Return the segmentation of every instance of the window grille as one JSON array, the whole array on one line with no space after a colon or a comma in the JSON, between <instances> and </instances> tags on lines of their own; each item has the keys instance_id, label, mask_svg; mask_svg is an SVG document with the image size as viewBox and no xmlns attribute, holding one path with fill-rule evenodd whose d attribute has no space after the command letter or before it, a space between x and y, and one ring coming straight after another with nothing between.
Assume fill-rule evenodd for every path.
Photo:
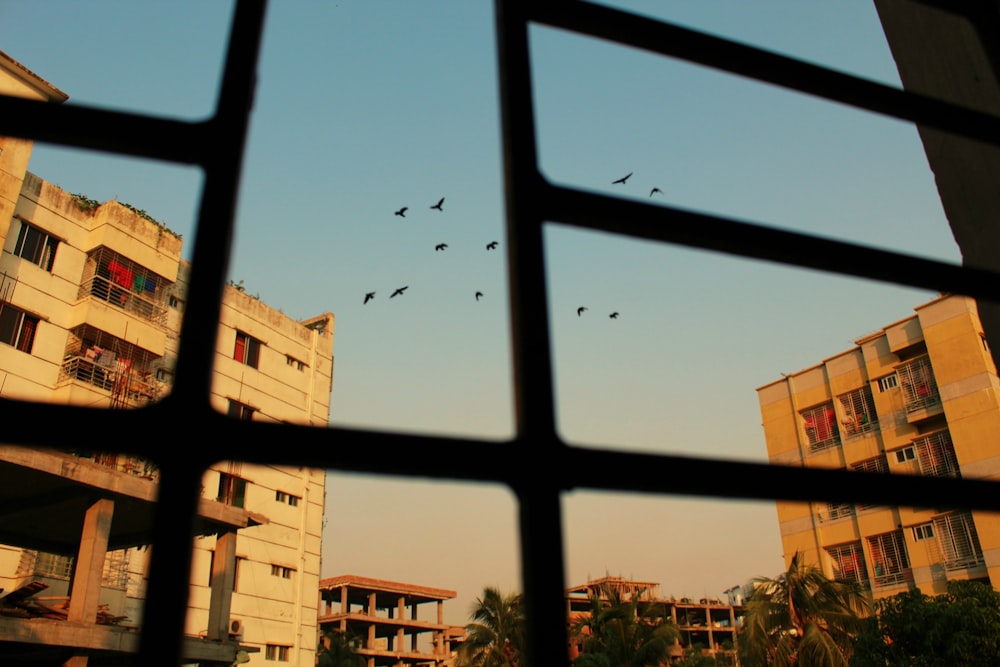
<instances>
[{"instance_id":1,"label":"window grille","mask_svg":"<svg viewBox=\"0 0 1000 667\"><path fill-rule=\"evenodd\" d=\"M32 575L47 577L64 580L69 580L72 575L75 559L71 556L60 555L43 552L36 552L36 556L34 561Z\"/></svg>"},{"instance_id":2,"label":"window grille","mask_svg":"<svg viewBox=\"0 0 1000 667\"><path fill-rule=\"evenodd\" d=\"M238 458L255 463L297 463L339 470L508 485L519 504L522 582L526 601L529 643L526 664L566 665L565 637L551 630L565 624L561 494L568 488L751 499L822 500L846 495L878 496L895 505L930 506L943 495L957 506L1000 511L996 482L902 475L867 480L848 471L764 465L739 461L586 450L561 441L555 428L542 232L543 220L639 239L817 270L832 274L1000 301L1000 273L971 266L957 265L725 217L615 198L553 185L542 176L537 157L528 30L533 24L551 27L707 67L991 145L1000 144L1000 122L994 116L663 21L588 2L495 2L499 103L505 182L516 434L509 443L237 421L213 411L208 390L217 332L205 322L217 322L233 234L234 211L268 2L234 2L226 57L212 115L192 122L79 105L57 105L0 96L0 133L71 148L96 149L119 155L201 167L204 177L192 261L193 267L178 357L178 380L171 398L140 412L83 411L75 407L4 399L6 443L66 449L82 432L119 433L148 421L143 438L131 438L130 449L154 461L164 470L153 531L154 547L137 664L179 664L186 611L191 552L186 515L193 514L208 463ZM938 3L938 12L967 12L989 51L998 47L996 16L972 14L974 3ZM194 453L175 444L189 439L194 422L209 435ZM527 461L545 461L546 472L525 483ZM728 484L705 486L722 471ZM482 467L483 457L510 464Z\"/></svg>"},{"instance_id":3,"label":"window grille","mask_svg":"<svg viewBox=\"0 0 1000 667\"><path fill-rule=\"evenodd\" d=\"M129 561L127 549L119 549L106 552L102 574L102 586L122 590L126 590L128 582L128 567Z\"/></svg>"},{"instance_id":4,"label":"window grille","mask_svg":"<svg viewBox=\"0 0 1000 667\"><path fill-rule=\"evenodd\" d=\"M827 503L826 520L830 521L852 516L854 516L854 506L849 503Z\"/></svg>"},{"instance_id":5,"label":"window grille","mask_svg":"<svg viewBox=\"0 0 1000 667\"><path fill-rule=\"evenodd\" d=\"M940 403L940 397L928 355L922 355L898 367L896 371L903 392L906 410L910 412L929 407Z\"/></svg>"},{"instance_id":6,"label":"window grille","mask_svg":"<svg viewBox=\"0 0 1000 667\"><path fill-rule=\"evenodd\" d=\"M902 530L873 536L867 538L872 564L875 586L884 586L902 583L911 579L911 574L909 562Z\"/></svg>"},{"instance_id":7,"label":"window grille","mask_svg":"<svg viewBox=\"0 0 1000 667\"><path fill-rule=\"evenodd\" d=\"M832 402L801 411L801 415L806 435L809 443L810 451L815 452L839 445L841 441Z\"/></svg>"},{"instance_id":8,"label":"window grille","mask_svg":"<svg viewBox=\"0 0 1000 667\"><path fill-rule=\"evenodd\" d=\"M921 474L931 476L960 476L959 468L949 432L945 430L925 436L913 441Z\"/></svg>"},{"instance_id":9,"label":"window grille","mask_svg":"<svg viewBox=\"0 0 1000 667\"><path fill-rule=\"evenodd\" d=\"M984 564L984 559L977 532L971 513L967 511L961 511L942 515L933 518L934 531L937 535L939 544L944 554L945 560L945 567L950 570L969 568Z\"/></svg>"},{"instance_id":10,"label":"window grille","mask_svg":"<svg viewBox=\"0 0 1000 667\"><path fill-rule=\"evenodd\" d=\"M868 587L869 581L865 558L860 541L825 548L833 563L834 577L839 580L856 583Z\"/></svg>"},{"instance_id":11,"label":"window grille","mask_svg":"<svg viewBox=\"0 0 1000 667\"><path fill-rule=\"evenodd\" d=\"M870 432L876 428L878 420L870 387L866 386L838 396L842 411L841 423L848 438Z\"/></svg>"},{"instance_id":12,"label":"window grille","mask_svg":"<svg viewBox=\"0 0 1000 667\"><path fill-rule=\"evenodd\" d=\"M161 327L165 326L168 309L163 302L164 296L172 285L163 277L108 248L101 246L88 253L77 299L92 298L101 300L145 319Z\"/></svg>"}]
</instances>

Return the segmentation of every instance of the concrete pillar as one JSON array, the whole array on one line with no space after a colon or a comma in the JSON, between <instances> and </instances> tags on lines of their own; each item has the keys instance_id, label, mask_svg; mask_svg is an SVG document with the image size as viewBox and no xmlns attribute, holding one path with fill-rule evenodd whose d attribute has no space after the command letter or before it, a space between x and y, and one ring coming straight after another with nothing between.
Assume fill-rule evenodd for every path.
<instances>
[{"instance_id":1,"label":"concrete pillar","mask_svg":"<svg viewBox=\"0 0 1000 667\"><path fill-rule=\"evenodd\" d=\"M103 568L108 545L114 507L114 502L109 499L101 499L94 503L86 512L78 555L76 561L67 620L88 623L96 623Z\"/></svg>"},{"instance_id":2,"label":"concrete pillar","mask_svg":"<svg viewBox=\"0 0 1000 667\"><path fill-rule=\"evenodd\" d=\"M210 600L207 638L216 641L222 641L228 639L228 635L232 597L235 581L236 553L236 531L230 531L219 534L216 538L216 543L210 578Z\"/></svg>"}]
</instances>

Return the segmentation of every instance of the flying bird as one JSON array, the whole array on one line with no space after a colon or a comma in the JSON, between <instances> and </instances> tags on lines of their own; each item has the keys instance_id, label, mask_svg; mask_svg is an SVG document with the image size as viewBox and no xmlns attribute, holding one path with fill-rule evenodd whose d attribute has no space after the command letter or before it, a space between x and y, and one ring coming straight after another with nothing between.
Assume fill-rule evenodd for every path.
<instances>
[{"instance_id":1,"label":"flying bird","mask_svg":"<svg viewBox=\"0 0 1000 667\"><path fill-rule=\"evenodd\" d=\"M448 246L444 243L440 243L435 246L435 251L440 251L445 250Z\"/></svg>"},{"instance_id":2,"label":"flying bird","mask_svg":"<svg viewBox=\"0 0 1000 667\"><path fill-rule=\"evenodd\" d=\"M483 297L484 296L482 292L481 291L477 291L476 293L475 291L475 297L478 302L482 296Z\"/></svg>"},{"instance_id":3,"label":"flying bird","mask_svg":"<svg viewBox=\"0 0 1000 667\"><path fill-rule=\"evenodd\" d=\"M498 243L497 241L493 241L489 243L488 243L486 247L487 250L492 250L497 248Z\"/></svg>"},{"instance_id":4,"label":"flying bird","mask_svg":"<svg viewBox=\"0 0 1000 667\"><path fill-rule=\"evenodd\" d=\"M654 194L658 193L662 194L662 189L661 191L658 187L654 187L650 192L650 196L651 198Z\"/></svg>"},{"instance_id":5,"label":"flying bird","mask_svg":"<svg viewBox=\"0 0 1000 667\"><path fill-rule=\"evenodd\" d=\"M586 307L582 307L582 306L578 308L577 311L578 316L581 316L583 312L587 311L589 309Z\"/></svg>"},{"instance_id":6,"label":"flying bird","mask_svg":"<svg viewBox=\"0 0 1000 667\"><path fill-rule=\"evenodd\" d=\"M394 213L397 216L404 217L405 219L405 213L408 209L409 208L404 206L398 210Z\"/></svg>"},{"instance_id":7,"label":"flying bird","mask_svg":"<svg viewBox=\"0 0 1000 667\"><path fill-rule=\"evenodd\" d=\"M375 292L369 292L365 294L365 298L364 299L363 304L366 304L375 297Z\"/></svg>"},{"instance_id":8,"label":"flying bird","mask_svg":"<svg viewBox=\"0 0 1000 667\"><path fill-rule=\"evenodd\" d=\"M434 205L430 206L431 209L435 209L440 211L444 211L442 207L445 200L444 196Z\"/></svg>"},{"instance_id":9,"label":"flying bird","mask_svg":"<svg viewBox=\"0 0 1000 667\"><path fill-rule=\"evenodd\" d=\"M393 298L399 295L402 295L407 288L408 290L408 286L402 286L404 287L397 288L390 296L390 298Z\"/></svg>"},{"instance_id":10,"label":"flying bird","mask_svg":"<svg viewBox=\"0 0 1000 667\"><path fill-rule=\"evenodd\" d=\"M625 184L626 182L631 176L633 172L630 172L630 173L621 178L618 179L613 181L612 184Z\"/></svg>"},{"instance_id":11,"label":"flying bird","mask_svg":"<svg viewBox=\"0 0 1000 667\"><path fill-rule=\"evenodd\" d=\"M618 319L619 315L620 314L616 311L614 312L613 312L608 316L612 319Z\"/></svg>"}]
</instances>

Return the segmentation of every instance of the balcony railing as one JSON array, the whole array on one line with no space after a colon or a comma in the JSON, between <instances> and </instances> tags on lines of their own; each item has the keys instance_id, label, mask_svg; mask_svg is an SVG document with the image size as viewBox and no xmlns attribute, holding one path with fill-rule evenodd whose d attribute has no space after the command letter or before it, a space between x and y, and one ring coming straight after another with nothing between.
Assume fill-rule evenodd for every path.
<instances>
[{"instance_id":1,"label":"balcony railing","mask_svg":"<svg viewBox=\"0 0 1000 667\"><path fill-rule=\"evenodd\" d=\"M97 275L82 283L79 295L81 299L86 297L97 298L125 311L149 321L161 327L165 327L168 309L165 305L146 296L146 292L139 293L118 284L107 278Z\"/></svg>"},{"instance_id":2,"label":"balcony railing","mask_svg":"<svg viewBox=\"0 0 1000 667\"><path fill-rule=\"evenodd\" d=\"M149 379L141 379L150 374L141 372L137 369L126 370L119 366L106 366L82 356L75 355L65 358L60 371L59 386L72 381L82 382L109 392L109 398L124 399L130 407L137 407L155 401L163 391L162 383Z\"/></svg>"}]
</instances>

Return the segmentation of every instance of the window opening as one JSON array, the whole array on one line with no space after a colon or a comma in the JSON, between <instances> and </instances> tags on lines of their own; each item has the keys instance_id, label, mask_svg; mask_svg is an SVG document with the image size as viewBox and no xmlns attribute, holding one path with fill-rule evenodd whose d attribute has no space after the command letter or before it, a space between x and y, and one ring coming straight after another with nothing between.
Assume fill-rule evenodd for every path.
<instances>
[{"instance_id":1,"label":"window opening","mask_svg":"<svg viewBox=\"0 0 1000 667\"><path fill-rule=\"evenodd\" d=\"M811 451L814 452L838 445L841 441L832 401L801 412L803 423Z\"/></svg>"},{"instance_id":2,"label":"window opening","mask_svg":"<svg viewBox=\"0 0 1000 667\"><path fill-rule=\"evenodd\" d=\"M885 586L904 582L910 580L910 567L902 530L898 530L888 533L868 537L867 539L871 555L875 586Z\"/></svg>"},{"instance_id":3,"label":"window opening","mask_svg":"<svg viewBox=\"0 0 1000 667\"><path fill-rule=\"evenodd\" d=\"M33 225L22 220L14 249L13 254L37 265L48 272L52 271L57 248L59 244L59 240Z\"/></svg>"},{"instance_id":4,"label":"window opening","mask_svg":"<svg viewBox=\"0 0 1000 667\"><path fill-rule=\"evenodd\" d=\"M238 361L254 368L258 368L260 344L261 345L260 341L241 331L237 331L236 334L233 358Z\"/></svg>"},{"instance_id":5,"label":"window opening","mask_svg":"<svg viewBox=\"0 0 1000 667\"><path fill-rule=\"evenodd\" d=\"M872 431L877 424L878 420L870 387L865 386L838 396L842 409L843 416L841 422L848 437L865 433Z\"/></svg>"}]
</instances>

